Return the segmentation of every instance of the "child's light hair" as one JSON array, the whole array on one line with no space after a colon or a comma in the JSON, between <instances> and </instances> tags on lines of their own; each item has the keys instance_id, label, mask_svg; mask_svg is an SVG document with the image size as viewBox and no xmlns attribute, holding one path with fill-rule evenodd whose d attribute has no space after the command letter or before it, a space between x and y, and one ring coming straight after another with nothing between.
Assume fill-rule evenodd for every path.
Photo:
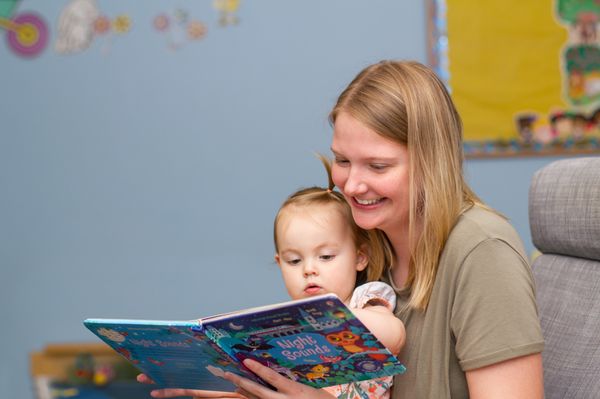
<instances>
[{"instance_id":1,"label":"child's light hair","mask_svg":"<svg viewBox=\"0 0 600 399\"><path fill-rule=\"evenodd\" d=\"M340 214L350 230L356 249L364 251L369 260L366 268L357 274L356 284L357 286L366 282L379 280L382 275L385 265L391 261L391 252L385 252L386 247L377 241L383 238L374 232L367 231L356 225L352 216L351 208L340 192L335 191L331 173L331 163L325 156L317 154L327 171L328 179L328 184L327 188L315 186L298 190L289 196L282 204L274 220L274 240L275 252L279 252L277 229L280 221L287 211L293 207L307 208L314 206L333 206Z\"/></svg>"},{"instance_id":2,"label":"child's light hair","mask_svg":"<svg viewBox=\"0 0 600 399\"><path fill-rule=\"evenodd\" d=\"M419 309L427 308L435 279L440 254L450 233L460 214L475 204L483 205L464 180L462 169L463 156L462 141L462 122L442 81L428 68L416 62L383 61L363 69L341 94L330 115L330 122L334 125L338 115L343 111L385 138L407 146L409 157L409 235L410 250L409 273L406 284L412 290L409 306ZM380 241L389 245L383 237Z\"/></svg>"}]
</instances>

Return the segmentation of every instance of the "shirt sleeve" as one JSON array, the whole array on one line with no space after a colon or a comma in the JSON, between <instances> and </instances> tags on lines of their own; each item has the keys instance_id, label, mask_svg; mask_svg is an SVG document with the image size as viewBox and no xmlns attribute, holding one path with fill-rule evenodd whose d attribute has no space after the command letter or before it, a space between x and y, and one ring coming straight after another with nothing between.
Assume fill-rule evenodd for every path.
<instances>
[{"instance_id":1,"label":"shirt sleeve","mask_svg":"<svg viewBox=\"0 0 600 399\"><path fill-rule=\"evenodd\" d=\"M543 341L536 304L534 283L530 268L526 260L506 242L498 239L489 239L480 243L465 259L457 278L456 290L452 305L451 328L456 344L456 353L462 370L475 369L517 357L541 352L543 348Z\"/></svg>"},{"instance_id":2,"label":"shirt sleeve","mask_svg":"<svg viewBox=\"0 0 600 399\"><path fill-rule=\"evenodd\" d=\"M361 309L369 305L378 305L385 306L393 312L396 304L396 294L391 286L383 282L377 281L373 281L361 285L354 290L350 303L350 307Z\"/></svg>"}]
</instances>

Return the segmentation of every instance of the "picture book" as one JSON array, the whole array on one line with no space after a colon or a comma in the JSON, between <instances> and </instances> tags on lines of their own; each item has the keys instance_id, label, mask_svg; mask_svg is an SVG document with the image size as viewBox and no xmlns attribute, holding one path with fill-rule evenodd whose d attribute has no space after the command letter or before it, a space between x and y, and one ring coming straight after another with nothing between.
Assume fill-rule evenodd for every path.
<instances>
[{"instance_id":1,"label":"picture book","mask_svg":"<svg viewBox=\"0 0 600 399\"><path fill-rule=\"evenodd\" d=\"M406 368L375 337L335 294L327 294L309 298L213 316L191 321L164 321L89 319L83 321L86 327L151 378L161 387L185 388L226 391L236 389L231 383L219 377L229 371L269 386L241 364L244 359L251 358L294 380L317 388L403 373Z\"/></svg>"}]
</instances>

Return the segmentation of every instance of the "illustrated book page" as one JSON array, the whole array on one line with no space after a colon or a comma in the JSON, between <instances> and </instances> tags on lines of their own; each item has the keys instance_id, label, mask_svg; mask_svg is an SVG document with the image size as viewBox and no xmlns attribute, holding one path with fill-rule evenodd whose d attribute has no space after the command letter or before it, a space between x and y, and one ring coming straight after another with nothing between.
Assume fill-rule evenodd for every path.
<instances>
[{"instance_id":1,"label":"illustrated book page","mask_svg":"<svg viewBox=\"0 0 600 399\"><path fill-rule=\"evenodd\" d=\"M218 377L228 370L263 383L240 363L245 359L251 358L294 380L317 388L403 373L405 368L354 315L336 295L328 294L309 298L203 318L193 322L145 321L88 319L84 323L88 328L156 381L159 386L213 390L230 390L234 387L228 382Z\"/></svg>"}]
</instances>

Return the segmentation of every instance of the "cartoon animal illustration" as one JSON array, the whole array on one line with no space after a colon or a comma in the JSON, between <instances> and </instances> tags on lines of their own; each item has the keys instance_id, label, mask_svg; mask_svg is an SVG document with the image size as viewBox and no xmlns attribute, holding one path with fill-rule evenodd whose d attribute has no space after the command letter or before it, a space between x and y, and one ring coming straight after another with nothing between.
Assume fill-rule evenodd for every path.
<instances>
[{"instance_id":1,"label":"cartoon animal illustration","mask_svg":"<svg viewBox=\"0 0 600 399\"><path fill-rule=\"evenodd\" d=\"M46 46L49 36L47 25L41 17L34 13L28 12L24 13L14 14L14 11L19 0L2 0L0 3L0 28L7 30L7 40L9 48L16 54L23 57L30 58L36 56L42 52Z\"/></svg>"},{"instance_id":2,"label":"cartoon animal illustration","mask_svg":"<svg viewBox=\"0 0 600 399\"><path fill-rule=\"evenodd\" d=\"M298 380L302 378L307 379L305 380L312 381L322 379L326 379L329 375L330 367L323 364L318 364L306 369L305 367L295 368L292 372L295 376L294 380Z\"/></svg>"},{"instance_id":3,"label":"cartoon animal illustration","mask_svg":"<svg viewBox=\"0 0 600 399\"><path fill-rule=\"evenodd\" d=\"M306 376L307 379L313 381L311 380L321 379L325 378L330 369L330 367L320 364L312 367L310 372L307 373Z\"/></svg>"},{"instance_id":4,"label":"cartoon animal illustration","mask_svg":"<svg viewBox=\"0 0 600 399\"><path fill-rule=\"evenodd\" d=\"M357 341L361 340L359 336L347 330L328 334L326 336L327 341L334 345L341 347L348 352L353 353L357 353L365 351L367 349L357 345Z\"/></svg>"},{"instance_id":5,"label":"cartoon animal illustration","mask_svg":"<svg viewBox=\"0 0 600 399\"><path fill-rule=\"evenodd\" d=\"M332 333L326 335L327 341L331 344L342 347L346 351L352 354L366 352L379 352L378 348L365 347L361 337L347 330L338 332ZM369 353L368 355L374 359L385 360L386 356L385 354Z\"/></svg>"}]
</instances>

